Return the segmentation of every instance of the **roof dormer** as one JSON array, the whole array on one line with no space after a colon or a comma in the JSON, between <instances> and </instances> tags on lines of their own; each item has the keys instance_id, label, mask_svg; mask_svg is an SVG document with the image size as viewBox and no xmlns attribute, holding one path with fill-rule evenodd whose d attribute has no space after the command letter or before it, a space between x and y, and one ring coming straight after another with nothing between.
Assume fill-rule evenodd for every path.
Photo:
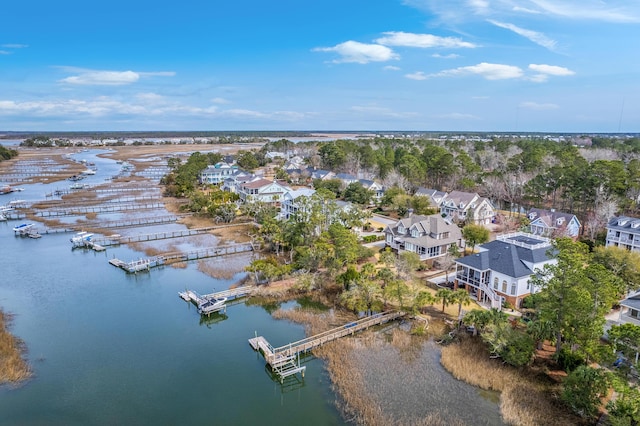
<instances>
[{"instance_id":1,"label":"roof dormer","mask_svg":"<svg viewBox=\"0 0 640 426\"><path fill-rule=\"evenodd\" d=\"M636 228L640 227L640 220L636 220L631 222L631 228L638 229Z\"/></svg>"},{"instance_id":2,"label":"roof dormer","mask_svg":"<svg viewBox=\"0 0 640 426\"><path fill-rule=\"evenodd\" d=\"M556 222L557 226L561 226L564 223L565 219L564 217L560 217L556 219Z\"/></svg>"},{"instance_id":3,"label":"roof dormer","mask_svg":"<svg viewBox=\"0 0 640 426\"><path fill-rule=\"evenodd\" d=\"M618 226L622 226L626 225L626 224L628 221L628 219L626 218L622 218L618 220Z\"/></svg>"}]
</instances>

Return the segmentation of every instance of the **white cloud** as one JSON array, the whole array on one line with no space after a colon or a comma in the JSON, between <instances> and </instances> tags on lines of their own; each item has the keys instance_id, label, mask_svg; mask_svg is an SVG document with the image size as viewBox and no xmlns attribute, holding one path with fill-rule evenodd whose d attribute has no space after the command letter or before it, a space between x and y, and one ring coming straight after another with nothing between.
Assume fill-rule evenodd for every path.
<instances>
[{"instance_id":1,"label":"white cloud","mask_svg":"<svg viewBox=\"0 0 640 426\"><path fill-rule=\"evenodd\" d=\"M401 68L396 66L388 65L382 68L385 70L392 71L397 71L401 70Z\"/></svg>"},{"instance_id":2,"label":"white cloud","mask_svg":"<svg viewBox=\"0 0 640 426\"><path fill-rule=\"evenodd\" d=\"M538 10L516 6L515 6L511 9L515 12L523 12L529 14L540 14L543 13Z\"/></svg>"},{"instance_id":3,"label":"white cloud","mask_svg":"<svg viewBox=\"0 0 640 426\"><path fill-rule=\"evenodd\" d=\"M539 103L530 101L526 101L519 104L519 107L522 108L534 110L554 110L559 108L560 107L556 104L550 103Z\"/></svg>"},{"instance_id":4,"label":"white cloud","mask_svg":"<svg viewBox=\"0 0 640 426\"><path fill-rule=\"evenodd\" d=\"M521 36L526 38L535 43L552 51L556 50L557 43L556 41L548 37L542 33L522 28L510 23L505 23L493 20L487 20L492 24L501 28L507 29Z\"/></svg>"},{"instance_id":5,"label":"white cloud","mask_svg":"<svg viewBox=\"0 0 640 426\"><path fill-rule=\"evenodd\" d=\"M371 62L383 62L400 58L391 48L377 44L367 44L349 40L332 47L316 48L312 51L327 52L337 52L342 58L332 62L336 63L356 63L365 64Z\"/></svg>"},{"instance_id":6,"label":"white cloud","mask_svg":"<svg viewBox=\"0 0 640 426\"><path fill-rule=\"evenodd\" d=\"M567 68L558 66L542 64L529 64L528 68L539 73L556 76L566 76L575 75L575 72Z\"/></svg>"},{"instance_id":7,"label":"white cloud","mask_svg":"<svg viewBox=\"0 0 640 426\"><path fill-rule=\"evenodd\" d=\"M488 1L484 0L467 0L468 5L473 9L476 14L486 14L490 12L489 6L490 6Z\"/></svg>"},{"instance_id":8,"label":"white cloud","mask_svg":"<svg viewBox=\"0 0 640 426\"><path fill-rule=\"evenodd\" d=\"M0 50L0 55L7 55L12 54L12 52L4 50Z\"/></svg>"},{"instance_id":9,"label":"white cloud","mask_svg":"<svg viewBox=\"0 0 640 426\"><path fill-rule=\"evenodd\" d=\"M408 74L404 74L406 78L414 80L425 80L429 77L423 72L421 71L413 73Z\"/></svg>"},{"instance_id":10,"label":"white cloud","mask_svg":"<svg viewBox=\"0 0 640 426\"><path fill-rule=\"evenodd\" d=\"M480 119L480 117L470 114L468 114L455 112L453 113L443 114L435 116L437 118L443 119L464 120L476 120Z\"/></svg>"},{"instance_id":11,"label":"white cloud","mask_svg":"<svg viewBox=\"0 0 640 426\"><path fill-rule=\"evenodd\" d=\"M211 99L211 102L215 104L226 104L230 103L230 101L224 98L220 97L216 97L216 98Z\"/></svg>"},{"instance_id":12,"label":"white cloud","mask_svg":"<svg viewBox=\"0 0 640 426\"><path fill-rule=\"evenodd\" d=\"M137 82L141 77L156 76L174 76L175 72L145 72L123 71L113 71L89 70L73 68L61 67L72 72L76 72L79 74L59 80L60 82L75 85L127 85Z\"/></svg>"},{"instance_id":13,"label":"white cloud","mask_svg":"<svg viewBox=\"0 0 640 426\"><path fill-rule=\"evenodd\" d=\"M474 48L478 46L454 37L444 37L428 34L420 34L401 32L385 32L383 37L376 39L375 42L383 45L390 46L414 47L421 48Z\"/></svg>"},{"instance_id":14,"label":"white cloud","mask_svg":"<svg viewBox=\"0 0 640 426\"><path fill-rule=\"evenodd\" d=\"M592 20L619 23L636 23L640 22L640 9L636 1L624 2L623 6L615 7L610 7L611 2L608 3L601 0L565 0L561 1L535 0L529 0L534 4L544 13L560 17L579 20Z\"/></svg>"},{"instance_id":15,"label":"white cloud","mask_svg":"<svg viewBox=\"0 0 640 426\"><path fill-rule=\"evenodd\" d=\"M523 76L523 71L519 67L510 65L488 63L484 62L476 65L461 67L443 71L427 76L430 77L447 77L451 76L475 74L483 77L488 80L497 80L519 78Z\"/></svg>"},{"instance_id":16,"label":"white cloud","mask_svg":"<svg viewBox=\"0 0 640 426\"><path fill-rule=\"evenodd\" d=\"M444 55L436 53L437 54L430 55L435 58L446 59L455 59L460 57L460 55L452 53L450 54Z\"/></svg>"},{"instance_id":17,"label":"white cloud","mask_svg":"<svg viewBox=\"0 0 640 426\"><path fill-rule=\"evenodd\" d=\"M26 48L29 46L25 44L7 43L9 44L4 44L0 45L0 47L10 49L17 49Z\"/></svg>"}]
</instances>

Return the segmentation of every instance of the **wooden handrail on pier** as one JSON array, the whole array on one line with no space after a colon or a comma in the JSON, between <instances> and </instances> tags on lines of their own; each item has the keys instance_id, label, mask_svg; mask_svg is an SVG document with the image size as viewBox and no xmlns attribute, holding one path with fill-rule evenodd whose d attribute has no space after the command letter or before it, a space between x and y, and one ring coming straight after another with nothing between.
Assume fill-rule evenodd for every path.
<instances>
[{"instance_id":1,"label":"wooden handrail on pier","mask_svg":"<svg viewBox=\"0 0 640 426\"><path fill-rule=\"evenodd\" d=\"M388 311L370 316L318 334L274 349L265 338L261 336L249 339L250 344L254 350L262 352L268 364L273 368L275 368L288 363L300 353L304 353L323 344L368 328L372 326L382 324L404 316L406 313L399 311Z\"/></svg>"}]
</instances>

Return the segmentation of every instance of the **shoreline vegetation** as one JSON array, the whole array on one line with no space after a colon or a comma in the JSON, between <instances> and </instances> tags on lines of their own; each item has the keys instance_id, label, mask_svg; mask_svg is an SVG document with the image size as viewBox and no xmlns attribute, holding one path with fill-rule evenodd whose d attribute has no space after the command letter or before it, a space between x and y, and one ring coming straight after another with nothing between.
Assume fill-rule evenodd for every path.
<instances>
[{"instance_id":1,"label":"shoreline vegetation","mask_svg":"<svg viewBox=\"0 0 640 426\"><path fill-rule=\"evenodd\" d=\"M26 351L26 348L23 341L9 333L8 329L11 322L12 316L0 310L0 385L9 384L17 384L31 377L33 373L29 365L23 357Z\"/></svg>"}]
</instances>

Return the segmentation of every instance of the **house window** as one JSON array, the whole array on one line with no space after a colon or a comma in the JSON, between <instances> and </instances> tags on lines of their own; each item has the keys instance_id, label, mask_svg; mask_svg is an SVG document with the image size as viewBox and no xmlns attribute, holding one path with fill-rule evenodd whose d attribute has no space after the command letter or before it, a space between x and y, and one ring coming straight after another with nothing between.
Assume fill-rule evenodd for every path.
<instances>
[{"instance_id":1,"label":"house window","mask_svg":"<svg viewBox=\"0 0 640 426\"><path fill-rule=\"evenodd\" d=\"M511 295L515 295L516 293L516 282L512 282L511 287Z\"/></svg>"},{"instance_id":2,"label":"house window","mask_svg":"<svg viewBox=\"0 0 640 426\"><path fill-rule=\"evenodd\" d=\"M498 285L499 281L497 277L494 278L494 283L493 285L494 289L498 290L496 289L498 289Z\"/></svg>"},{"instance_id":3,"label":"house window","mask_svg":"<svg viewBox=\"0 0 640 426\"><path fill-rule=\"evenodd\" d=\"M634 309L630 309L629 312L629 316L634 318L638 318L639 311Z\"/></svg>"},{"instance_id":4,"label":"house window","mask_svg":"<svg viewBox=\"0 0 640 426\"><path fill-rule=\"evenodd\" d=\"M505 280L503 280L502 285L502 292L505 293L507 292L507 281Z\"/></svg>"},{"instance_id":5,"label":"house window","mask_svg":"<svg viewBox=\"0 0 640 426\"><path fill-rule=\"evenodd\" d=\"M527 286L526 288L529 292L530 288L530 283L531 282L527 281Z\"/></svg>"}]
</instances>

